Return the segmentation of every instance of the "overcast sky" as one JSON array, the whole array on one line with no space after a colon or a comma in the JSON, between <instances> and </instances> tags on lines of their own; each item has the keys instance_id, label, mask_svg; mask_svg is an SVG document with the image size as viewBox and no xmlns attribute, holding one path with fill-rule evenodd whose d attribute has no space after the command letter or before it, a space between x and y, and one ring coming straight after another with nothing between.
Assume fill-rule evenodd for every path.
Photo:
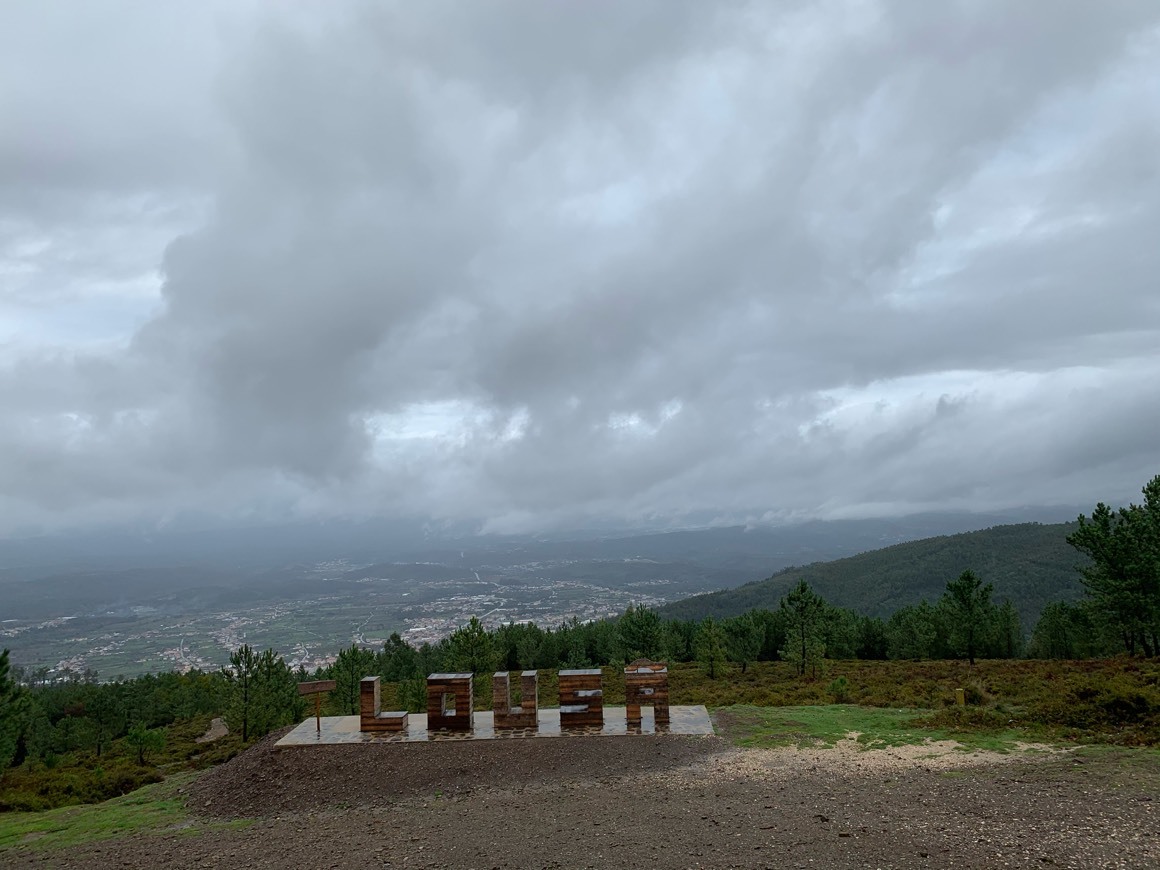
<instances>
[{"instance_id":1,"label":"overcast sky","mask_svg":"<svg viewBox=\"0 0 1160 870\"><path fill-rule=\"evenodd\" d=\"M484 521L484 529L523 530L593 518L661 523L694 512L758 519L886 515L941 508L986 510L1032 504L1090 504L1130 497L1160 469L1160 4L1154 0L726 2L530 0L523 2L28 2L0 4L0 536L119 520L161 524L195 511L239 520L406 514Z\"/></svg>"}]
</instances>

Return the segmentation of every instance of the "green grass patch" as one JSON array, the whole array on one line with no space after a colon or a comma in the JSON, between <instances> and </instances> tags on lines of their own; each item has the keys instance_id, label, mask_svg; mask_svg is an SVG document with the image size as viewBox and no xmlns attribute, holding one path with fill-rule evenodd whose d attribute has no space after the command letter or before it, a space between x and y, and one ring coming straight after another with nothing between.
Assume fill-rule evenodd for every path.
<instances>
[{"instance_id":1,"label":"green grass patch","mask_svg":"<svg viewBox=\"0 0 1160 870\"><path fill-rule=\"evenodd\" d=\"M806 747L831 746L854 733L858 735L857 742L866 749L923 744L934 741L955 740L964 750L985 749L1001 752L1009 751L1028 736L1015 729L984 730L977 728L931 727L927 722L931 711L925 710L864 707L853 705L835 705L767 707L735 705L716 709L712 716L719 731L738 746L764 748L789 746Z\"/></svg>"},{"instance_id":2,"label":"green grass patch","mask_svg":"<svg viewBox=\"0 0 1160 870\"><path fill-rule=\"evenodd\" d=\"M1148 794L1160 793L1160 749L1136 747L1126 747L1103 744L1088 744L1076 748L1072 755L1075 765L1080 766L1090 762L1104 774L1110 772L1114 787L1127 783Z\"/></svg>"},{"instance_id":3,"label":"green grass patch","mask_svg":"<svg viewBox=\"0 0 1160 870\"><path fill-rule=\"evenodd\" d=\"M164 782L146 786L130 794L100 803L54 809L41 812L0 813L0 850L15 849L41 850L72 847L100 840L113 839L135 834L180 830L194 833L212 829L244 827L249 821L209 823L192 820L178 789L192 781L196 774L188 773L172 777Z\"/></svg>"},{"instance_id":4,"label":"green grass patch","mask_svg":"<svg viewBox=\"0 0 1160 870\"><path fill-rule=\"evenodd\" d=\"M1160 777L1160 749L1132 747L1128 748L1107 744L1088 744L1076 748L1074 754L1077 758L1116 762L1126 767L1140 767Z\"/></svg>"}]
</instances>

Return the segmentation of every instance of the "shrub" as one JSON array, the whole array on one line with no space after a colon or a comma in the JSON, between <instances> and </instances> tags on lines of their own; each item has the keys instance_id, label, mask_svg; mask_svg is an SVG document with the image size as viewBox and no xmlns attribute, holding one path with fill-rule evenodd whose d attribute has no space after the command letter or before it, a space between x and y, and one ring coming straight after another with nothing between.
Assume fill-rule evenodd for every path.
<instances>
[{"instance_id":1,"label":"shrub","mask_svg":"<svg viewBox=\"0 0 1160 870\"><path fill-rule=\"evenodd\" d=\"M850 685L848 679L843 675L833 680L828 687L827 691L833 699L835 703L843 704L848 703L850 696Z\"/></svg>"},{"instance_id":2,"label":"shrub","mask_svg":"<svg viewBox=\"0 0 1160 870\"><path fill-rule=\"evenodd\" d=\"M1154 728L1160 726L1160 692L1148 685L1134 684L1122 675L1106 682L1089 678L1068 685L1065 690L1034 705L1031 712L1039 721L1083 729L1132 726Z\"/></svg>"}]
</instances>

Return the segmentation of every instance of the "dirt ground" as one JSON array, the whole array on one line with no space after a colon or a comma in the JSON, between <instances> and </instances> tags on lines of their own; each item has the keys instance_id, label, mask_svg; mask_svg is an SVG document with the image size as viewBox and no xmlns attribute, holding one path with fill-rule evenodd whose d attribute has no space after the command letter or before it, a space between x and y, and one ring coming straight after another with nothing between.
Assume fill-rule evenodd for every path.
<instances>
[{"instance_id":1,"label":"dirt ground","mask_svg":"<svg viewBox=\"0 0 1160 870\"><path fill-rule=\"evenodd\" d=\"M1081 756L1057 751L1002 756L963 753L945 745L862 752L851 743L824 750L738 750L719 738L676 737L672 735L325 747L274 751L271 739L199 778L186 793L198 821L186 829L95 844L63 853L3 856L9 866L217 868L549 868L620 867L805 868L1160 867L1160 764L1115 751ZM239 830L199 830L205 821L257 816L255 824Z\"/></svg>"}]
</instances>

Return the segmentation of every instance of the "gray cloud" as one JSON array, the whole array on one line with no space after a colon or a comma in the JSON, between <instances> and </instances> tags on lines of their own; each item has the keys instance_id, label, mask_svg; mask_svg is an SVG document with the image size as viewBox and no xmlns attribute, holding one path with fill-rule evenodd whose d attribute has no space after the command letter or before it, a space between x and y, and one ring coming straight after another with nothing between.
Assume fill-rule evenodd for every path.
<instances>
[{"instance_id":1,"label":"gray cloud","mask_svg":"<svg viewBox=\"0 0 1160 870\"><path fill-rule=\"evenodd\" d=\"M526 528L592 516L660 520L696 510L753 518L1085 502L1129 495L1156 472L1160 315L1156 282L1160 220L1160 13L1152 3L960 3L656 4L333 4L277 9L260 5L144 9L63 25L47 6L5 11L10 85L0 95L0 332L0 529L211 510L228 515L415 513L480 519L490 528Z\"/></svg>"}]
</instances>

